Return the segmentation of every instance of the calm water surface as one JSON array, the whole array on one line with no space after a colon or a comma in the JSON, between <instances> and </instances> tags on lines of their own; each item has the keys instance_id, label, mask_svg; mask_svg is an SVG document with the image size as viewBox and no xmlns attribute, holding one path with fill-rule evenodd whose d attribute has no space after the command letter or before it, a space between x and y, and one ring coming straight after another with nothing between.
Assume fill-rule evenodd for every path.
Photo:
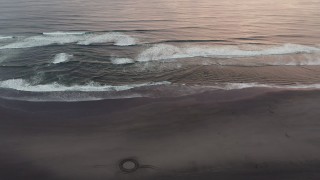
<instances>
[{"instance_id":1,"label":"calm water surface","mask_svg":"<svg viewBox=\"0 0 320 180\"><path fill-rule=\"evenodd\" d=\"M0 17L0 96L4 97L31 100L89 100L105 98L118 98L144 96L176 96L216 89L236 89L250 87L291 88L320 88L320 0L263 0L259 1L253 0L242 1L236 0L201 0L197 1L185 0L136 0L94 0L90 1L80 0L1 0Z\"/></svg>"}]
</instances>

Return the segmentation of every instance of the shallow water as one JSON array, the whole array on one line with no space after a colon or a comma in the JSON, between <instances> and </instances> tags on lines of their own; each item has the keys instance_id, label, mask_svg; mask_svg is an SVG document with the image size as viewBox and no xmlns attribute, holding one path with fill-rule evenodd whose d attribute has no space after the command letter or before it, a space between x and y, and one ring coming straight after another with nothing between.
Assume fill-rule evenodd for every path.
<instances>
[{"instance_id":1,"label":"shallow water","mask_svg":"<svg viewBox=\"0 0 320 180\"><path fill-rule=\"evenodd\" d=\"M80 0L58 0L54 1L44 0L1 0L0 12L0 97L36 100L79 100L149 96L176 96L216 89L235 89L251 87L293 88L295 89L320 88L320 0L291 0L277 1L273 0L249 1L228 0L224 1L212 0L191 1L187 0L140 0L136 1L122 0L112 1L94 0L90 1Z\"/></svg>"}]
</instances>

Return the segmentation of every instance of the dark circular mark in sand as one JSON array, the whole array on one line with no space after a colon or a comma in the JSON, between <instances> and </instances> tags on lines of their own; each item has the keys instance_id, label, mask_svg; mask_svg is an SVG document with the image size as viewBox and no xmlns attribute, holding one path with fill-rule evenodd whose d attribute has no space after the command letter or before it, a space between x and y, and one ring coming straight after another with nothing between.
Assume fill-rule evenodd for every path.
<instances>
[{"instance_id":1,"label":"dark circular mark in sand","mask_svg":"<svg viewBox=\"0 0 320 180\"><path fill-rule=\"evenodd\" d=\"M134 172L140 168L140 165L138 161L134 159L129 158L131 159L122 159L124 160L120 161L119 166L120 170L126 173L130 173Z\"/></svg>"}]
</instances>

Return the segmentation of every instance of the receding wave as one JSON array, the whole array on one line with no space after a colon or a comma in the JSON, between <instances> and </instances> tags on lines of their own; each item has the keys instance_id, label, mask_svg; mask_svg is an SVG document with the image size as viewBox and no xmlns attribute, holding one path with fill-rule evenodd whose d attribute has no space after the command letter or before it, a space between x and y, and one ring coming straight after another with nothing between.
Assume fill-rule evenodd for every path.
<instances>
[{"instance_id":1,"label":"receding wave","mask_svg":"<svg viewBox=\"0 0 320 180\"><path fill-rule=\"evenodd\" d=\"M60 53L58 54L54 57L54 58L53 62L51 63L56 64L68 61L69 59L73 57L74 56L66 53Z\"/></svg>"},{"instance_id":2,"label":"receding wave","mask_svg":"<svg viewBox=\"0 0 320 180\"><path fill-rule=\"evenodd\" d=\"M261 56L274 55L282 55L289 54L306 53L319 52L320 50L319 48L309 46L294 44L285 44L281 46L271 47L268 48L255 50L254 48L249 50L241 49L239 47L233 46L197 46L179 47L171 45L165 44L159 44L143 51L135 60L141 62L174 59L195 57L217 57L222 58L245 57ZM256 49L260 47L255 46Z\"/></svg>"},{"instance_id":3,"label":"receding wave","mask_svg":"<svg viewBox=\"0 0 320 180\"><path fill-rule=\"evenodd\" d=\"M151 82L138 84L122 85L103 85L95 82L91 82L84 85L76 85L68 86L57 83L46 84L42 84L34 85L23 79L8 79L10 80L0 81L0 88L14 89L14 90L34 92L52 92L75 91L84 92L107 91L122 91L129 90L135 88L148 86L163 85L167 85L172 84L168 81L158 82ZM251 83L219 83L215 85L191 85L190 86L214 89L219 89L230 90L235 89L254 88L270 88L293 89L320 89L320 84L304 84L282 85L273 84ZM184 86L188 86L190 85L183 85Z\"/></svg>"},{"instance_id":4,"label":"receding wave","mask_svg":"<svg viewBox=\"0 0 320 180\"><path fill-rule=\"evenodd\" d=\"M163 85L169 84L171 83L166 81L162 82L153 82L137 84L123 85L114 86L112 85L103 85L95 82L91 82L84 85L78 85L68 86L57 83L46 84L42 84L34 85L30 83L23 79L8 79L10 80L1 81L0 83L0 87L3 88L12 89L20 91L37 92L52 92L73 91L85 92L104 91L122 91L129 90L135 88L148 86Z\"/></svg>"},{"instance_id":5,"label":"receding wave","mask_svg":"<svg viewBox=\"0 0 320 180\"><path fill-rule=\"evenodd\" d=\"M250 83L218 83L214 85L198 85L172 84L169 82L156 82L137 84L113 86L100 84L92 82L85 85L79 85L67 86L56 83L40 85L33 85L22 79L12 79L10 80L0 82L0 88L5 88L1 90L0 97L8 99L13 99L29 101L90 101L106 99L121 99L126 98L149 97L176 97L202 93L218 90L237 90L251 88L263 88L273 90L307 90L320 89L320 84L305 84L283 85L270 84ZM143 87L149 88L147 90Z\"/></svg>"},{"instance_id":6,"label":"receding wave","mask_svg":"<svg viewBox=\"0 0 320 180\"><path fill-rule=\"evenodd\" d=\"M127 46L135 44L135 39L125 34L113 32L109 33L98 34L94 33L87 33L65 32L55 32L51 33L46 33L42 35L34 36L23 39L16 42L5 45L0 47L0 49L13 49L26 48L46 46L55 44L60 45L68 44L72 43L76 43L80 45L100 44L103 43L111 43L117 46Z\"/></svg>"},{"instance_id":7,"label":"receding wave","mask_svg":"<svg viewBox=\"0 0 320 180\"><path fill-rule=\"evenodd\" d=\"M320 89L320 84L303 84L285 85L268 84L254 83L225 83L217 86L213 86L214 88L228 90L238 89L253 88L268 88L287 89Z\"/></svg>"}]
</instances>

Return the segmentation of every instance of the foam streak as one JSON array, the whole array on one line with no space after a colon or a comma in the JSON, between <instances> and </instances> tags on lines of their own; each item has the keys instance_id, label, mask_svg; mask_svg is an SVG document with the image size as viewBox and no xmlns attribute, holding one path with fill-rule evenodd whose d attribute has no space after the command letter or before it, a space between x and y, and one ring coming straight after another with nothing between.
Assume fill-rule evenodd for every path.
<instances>
[{"instance_id":1,"label":"foam streak","mask_svg":"<svg viewBox=\"0 0 320 180\"><path fill-rule=\"evenodd\" d=\"M113 85L102 85L98 83L94 82L91 82L87 84L83 85L79 85L67 86L57 83L45 84L33 85L26 81L27 80L19 79L8 79L10 80L2 81L0 83L0 87L3 88L13 89L21 91L36 92L53 92L72 91L79 92L110 91L122 91L129 90L135 88L148 86L163 85L169 84L171 83L165 81L163 82L153 82L137 84L125 85L111 86Z\"/></svg>"},{"instance_id":2,"label":"foam streak","mask_svg":"<svg viewBox=\"0 0 320 180\"><path fill-rule=\"evenodd\" d=\"M260 50L243 50L233 46L220 46L214 47L202 46L182 47L178 47L171 45L164 44L160 44L152 47L144 51L137 57L137 61L144 62L149 61L153 61L171 59L187 58L194 57L217 57L221 58L244 57L262 56L271 55L280 55L302 53L311 53L316 51L320 51L319 48L301 45L291 44L287 44L280 46L268 48Z\"/></svg>"},{"instance_id":3,"label":"foam streak","mask_svg":"<svg viewBox=\"0 0 320 180\"><path fill-rule=\"evenodd\" d=\"M135 39L127 35L120 33L115 33L93 34L95 33L90 34L86 33L66 32L57 32L53 33L45 33L42 35L29 37L24 39L20 41L5 45L0 47L0 49L15 49L26 48L46 46L55 44L60 45L68 44L72 43L76 43L80 45L100 44L103 43L112 43L117 46L125 46L134 45L135 43Z\"/></svg>"}]
</instances>

